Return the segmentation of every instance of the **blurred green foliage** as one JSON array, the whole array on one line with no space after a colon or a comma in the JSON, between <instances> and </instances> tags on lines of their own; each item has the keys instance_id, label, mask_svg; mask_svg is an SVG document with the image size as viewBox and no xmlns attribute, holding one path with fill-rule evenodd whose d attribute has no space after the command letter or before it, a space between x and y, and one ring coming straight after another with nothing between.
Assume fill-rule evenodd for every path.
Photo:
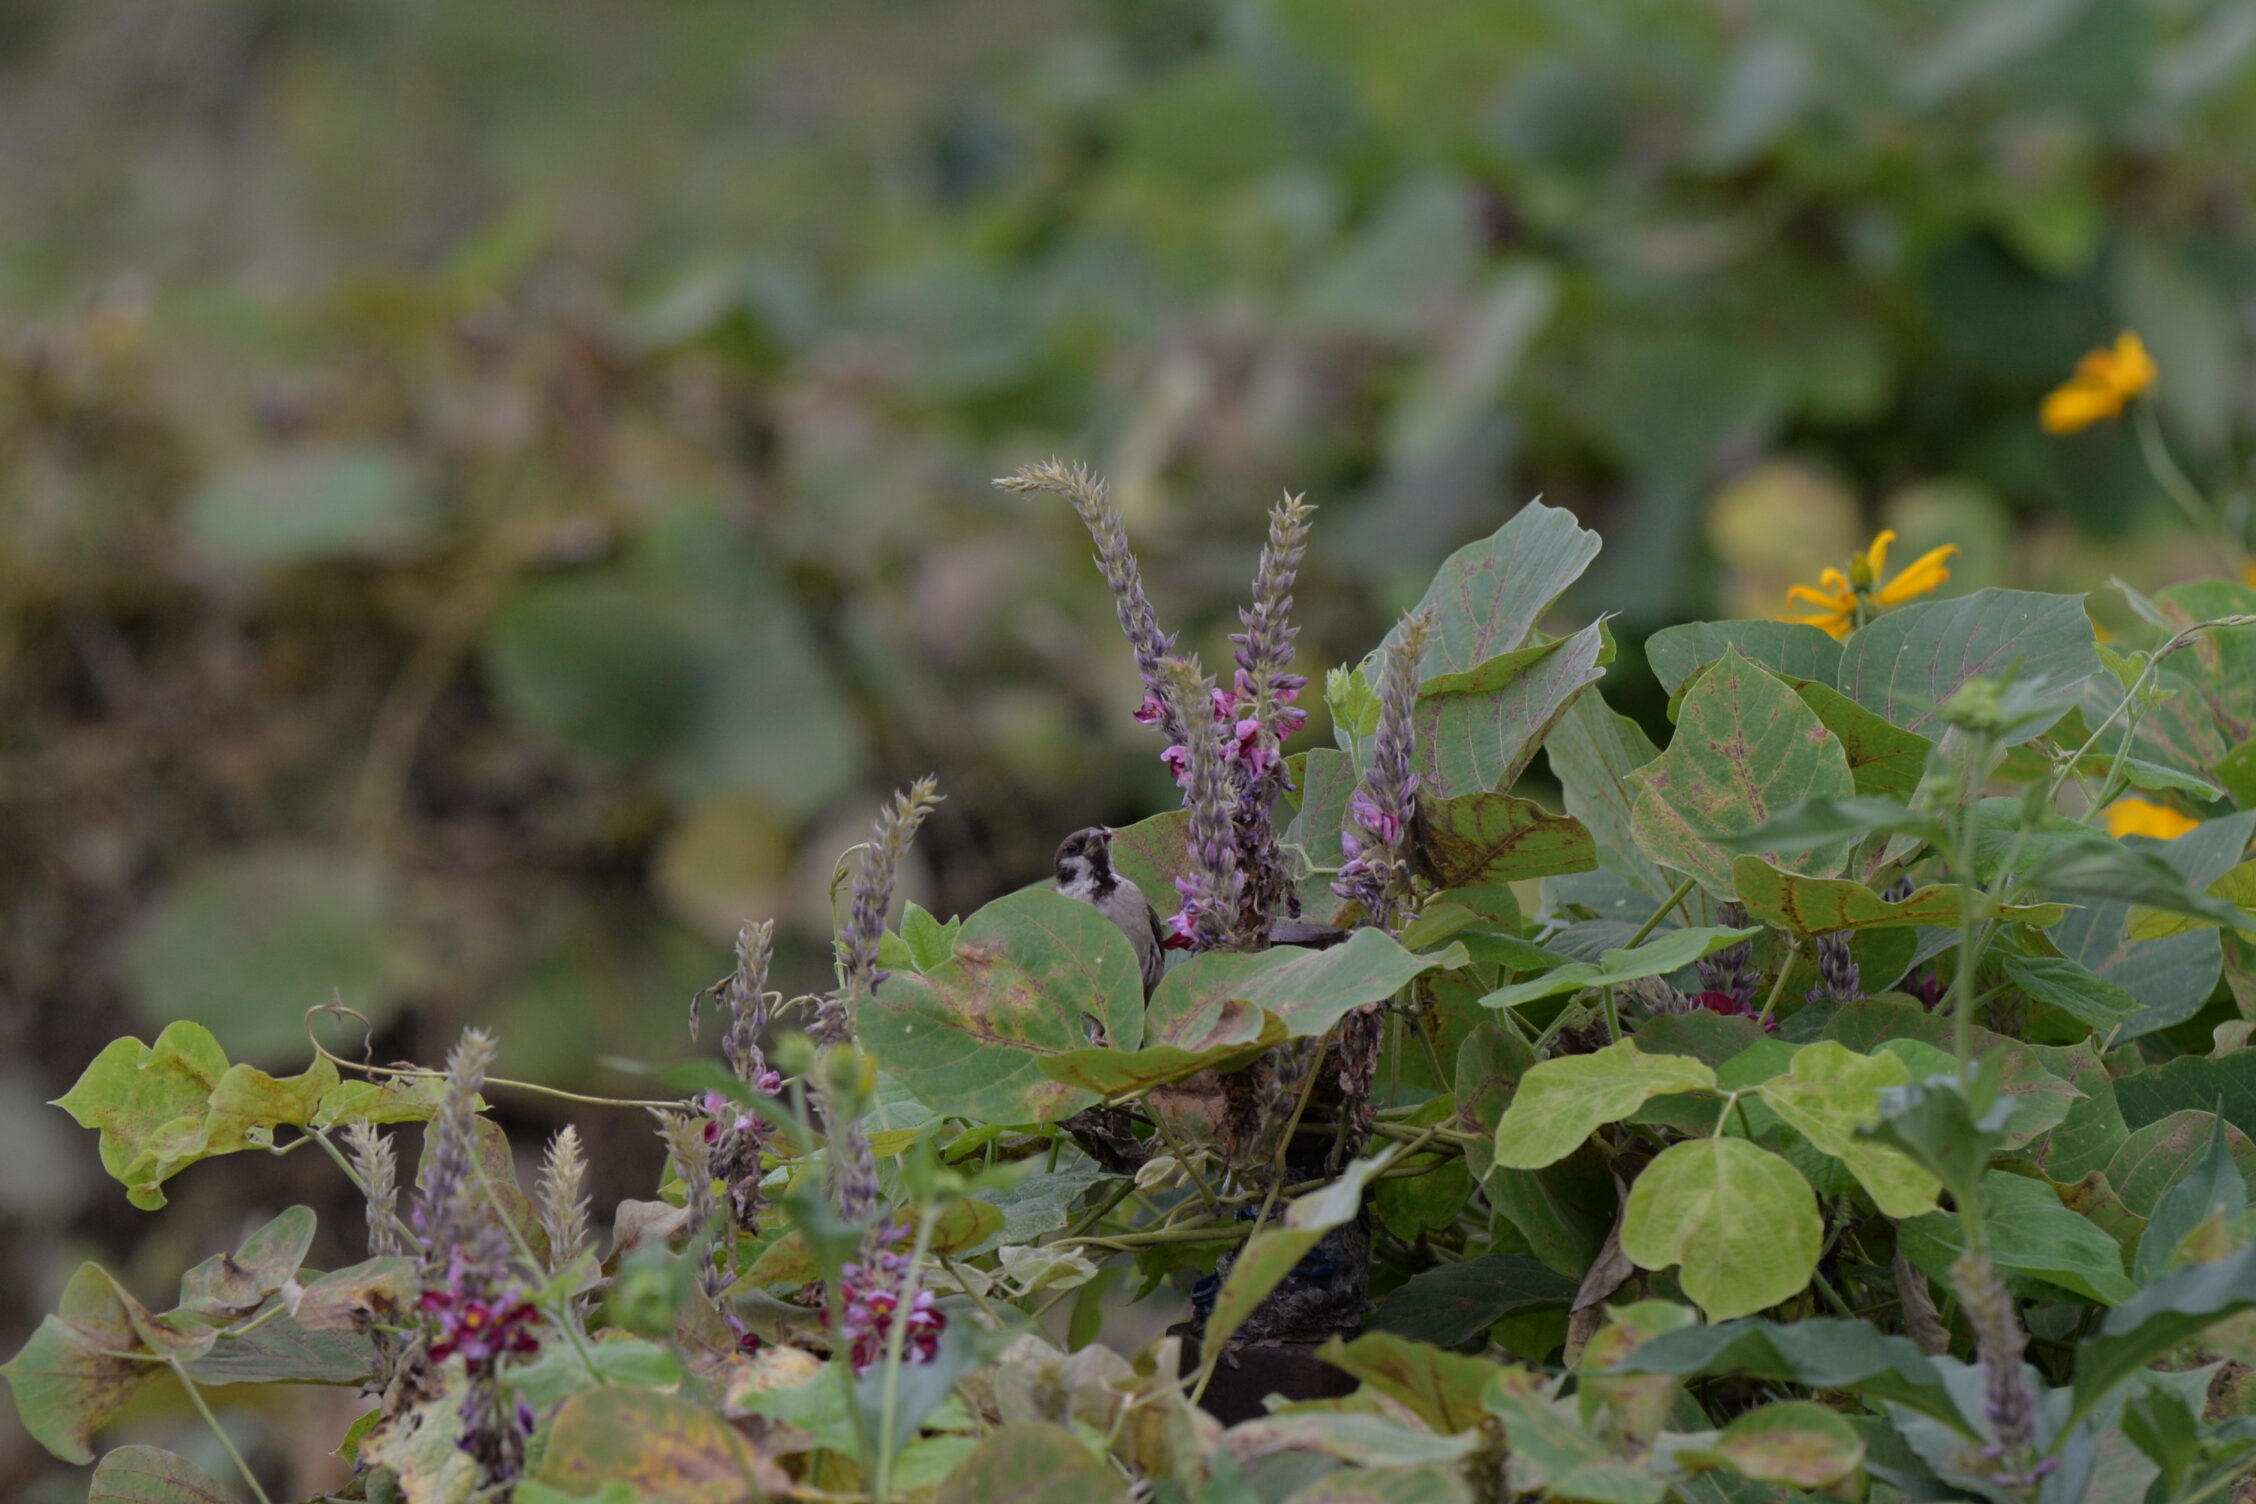
<instances>
[{"instance_id":1,"label":"blurred green foliage","mask_svg":"<svg viewBox=\"0 0 2256 1504\"><path fill-rule=\"evenodd\" d=\"M2165 576L2180 568L2126 432L2045 439L2034 406L2082 350L2134 325L2155 349L2172 440L2214 494L2244 493L2256 5L2246 0L1435 0L1409 9L1339 0L1094 0L748 6L736 0L172 0L0 3L0 719L0 1053L38 1059L56 1089L112 1034L189 1016L244 1056L288 1056L303 1010L338 996L422 1055L469 1016L499 1028L521 1073L565 1077L604 1050L655 1056L740 917L777 913L797 940L785 980L819 973L832 867L882 790L934 769L950 797L909 888L945 914L1040 875L1062 830L1151 808L1166 788L1077 525L1064 507L996 494L985 480L1055 448L1109 473L1169 625L1216 661L1275 493L1302 488L1324 507L1300 596L1310 666L1371 640L1444 554L1538 492L1603 528L1608 552L1576 606L1621 611L1627 637L1703 610L1754 612L1888 522L1907 551L1960 542L1956 588Z\"/></svg>"}]
</instances>

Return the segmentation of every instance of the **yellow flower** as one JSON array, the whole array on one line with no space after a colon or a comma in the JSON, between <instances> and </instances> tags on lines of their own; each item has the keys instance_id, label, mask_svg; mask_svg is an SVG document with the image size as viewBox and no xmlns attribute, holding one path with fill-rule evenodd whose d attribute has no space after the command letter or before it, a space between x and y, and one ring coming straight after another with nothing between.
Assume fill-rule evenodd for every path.
<instances>
[{"instance_id":1,"label":"yellow flower","mask_svg":"<svg viewBox=\"0 0 2256 1504\"><path fill-rule=\"evenodd\" d=\"M2040 421L2046 433L2068 435L2120 415L2131 399L2154 383L2159 371L2138 334L2126 331L2120 335L2113 346L2090 351L2079 360L2074 376L2046 396L2040 410Z\"/></svg>"},{"instance_id":2,"label":"yellow flower","mask_svg":"<svg viewBox=\"0 0 2256 1504\"><path fill-rule=\"evenodd\" d=\"M1830 567L1821 572L1818 586L1796 585L1787 590L1788 599L1819 607L1814 614L1784 616L1783 620L1816 625L1838 639L1846 639L1858 624L1860 603L1887 608L1933 591L1950 577L1946 561L1960 550L1953 544L1931 550L1885 584L1880 584L1888 549L1898 535L1887 529L1876 536L1871 546L1853 558L1848 574Z\"/></svg>"},{"instance_id":3,"label":"yellow flower","mask_svg":"<svg viewBox=\"0 0 2256 1504\"><path fill-rule=\"evenodd\" d=\"M2118 838L2133 834L2171 840L2195 828L2200 822L2173 809L2135 796L2120 798L2109 806L2103 816L2104 825L2109 834Z\"/></svg>"}]
</instances>

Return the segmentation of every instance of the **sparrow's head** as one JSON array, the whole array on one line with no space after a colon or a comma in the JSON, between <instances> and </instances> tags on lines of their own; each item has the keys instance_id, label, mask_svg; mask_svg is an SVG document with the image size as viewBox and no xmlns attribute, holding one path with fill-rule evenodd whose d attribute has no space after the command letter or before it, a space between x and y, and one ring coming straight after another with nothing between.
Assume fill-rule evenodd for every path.
<instances>
[{"instance_id":1,"label":"sparrow's head","mask_svg":"<svg viewBox=\"0 0 2256 1504\"><path fill-rule=\"evenodd\" d=\"M1111 831L1103 827L1090 827L1071 834L1059 847L1056 857L1056 876L1061 889L1070 892L1088 893L1109 889L1115 880L1110 855Z\"/></svg>"}]
</instances>

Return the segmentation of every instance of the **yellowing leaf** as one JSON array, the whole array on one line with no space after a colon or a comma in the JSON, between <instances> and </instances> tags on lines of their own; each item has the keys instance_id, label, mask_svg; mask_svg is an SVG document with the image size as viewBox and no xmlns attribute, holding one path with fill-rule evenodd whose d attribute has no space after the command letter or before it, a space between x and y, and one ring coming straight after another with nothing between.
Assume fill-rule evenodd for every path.
<instances>
[{"instance_id":1,"label":"yellowing leaf","mask_svg":"<svg viewBox=\"0 0 2256 1504\"><path fill-rule=\"evenodd\" d=\"M1821 1250L1823 1227L1814 1192L1795 1169L1781 1157L1739 1138L1715 1138L1676 1143L1648 1165L1632 1188L1623 1216L1619 1245L1633 1263L1651 1270L1679 1264L1683 1289L1714 1323L1763 1310L1806 1288Z\"/></svg>"},{"instance_id":2,"label":"yellowing leaf","mask_svg":"<svg viewBox=\"0 0 2256 1504\"><path fill-rule=\"evenodd\" d=\"M1639 783L1631 828L1640 846L1659 864L1694 877L1717 898L1736 898L1731 854L1722 843L1762 827L1775 813L1808 798L1848 799L1856 790L1841 743L1787 685L1731 650L1726 652L1686 694L1671 747L1635 775ZM1771 853L1784 865L1809 875L1830 876L1846 861L1846 838L1791 854Z\"/></svg>"},{"instance_id":3,"label":"yellowing leaf","mask_svg":"<svg viewBox=\"0 0 2256 1504\"><path fill-rule=\"evenodd\" d=\"M1739 897L1752 918L1806 935L1887 926L1957 926L1961 917L1962 888L1954 884L1934 884L1920 888L1899 902L1889 902L1863 884L1845 879L1809 877L1783 870L1758 856L1742 855L1733 860L1732 871ZM2067 914L2064 905L2048 904L1999 906L1996 916L2044 927L2057 923Z\"/></svg>"},{"instance_id":4,"label":"yellowing leaf","mask_svg":"<svg viewBox=\"0 0 2256 1504\"><path fill-rule=\"evenodd\" d=\"M1631 1116L1653 1096L1669 1093L1715 1089L1714 1071L1702 1061L1682 1056L1646 1056L1639 1051L1633 1039L1625 1039L1595 1053L1547 1060L1529 1069L1498 1125L1495 1143L1496 1164L1509 1168L1535 1169L1569 1156L1599 1126Z\"/></svg>"},{"instance_id":5,"label":"yellowing leaf","mask_svg":"<svg viewBox=\"0 0 2256 1504\"><path fill-rule=\"evenodd\" d=\"M1797 1052L1788 1073L1772 1078L1756 1088L1763 1102L1823 1152L1841 1160L1887 1216L1900 1219L1933 1210L1940 1184L1902 1152L1859 1137L1857 1130L1878 1121L1880 1092L1909 1083L1909 1067L1897 1054L1859 1055L1835 1041L1820 1041Z\"/></svg>"},{"instance_id":6,"label":"yellowing leaf","mask_svg":"<svg viewBox=\"0 0 2256 1504\"><path fill-rule=\"evenodd\" d=\"M1811 1401L1784 1401L1739 1415L1725 1428L1713 1449L1732 1469L1748 1479L1806 1490L1829 1489L1853 1477L1862 1466L1867 1447L1848 1418Z\"/></svg>"}]
</instances>

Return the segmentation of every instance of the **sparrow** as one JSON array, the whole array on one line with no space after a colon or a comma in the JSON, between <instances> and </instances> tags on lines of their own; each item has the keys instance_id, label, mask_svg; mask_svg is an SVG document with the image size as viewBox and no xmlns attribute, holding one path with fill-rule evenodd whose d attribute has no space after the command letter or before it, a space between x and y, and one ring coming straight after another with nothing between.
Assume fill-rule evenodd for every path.
<instances>
[{"instance_id":1,"label":"sparrow","mask_svg":"<svg viewBox=\"0 0 2256 1504\"><path fill-rule=\"evenodd\" d=\"M1145 996L1148 1000L1165 970L1165 954L1160 918L1136 883L1114 871L1111 853L1112 831L1103 827L1088 827L1067 837L1057 851L1055 865L1058 888L1063 896L1090 904L1122 930L1129 940L1138 962Z\"/></svg>"}]
</instances>

